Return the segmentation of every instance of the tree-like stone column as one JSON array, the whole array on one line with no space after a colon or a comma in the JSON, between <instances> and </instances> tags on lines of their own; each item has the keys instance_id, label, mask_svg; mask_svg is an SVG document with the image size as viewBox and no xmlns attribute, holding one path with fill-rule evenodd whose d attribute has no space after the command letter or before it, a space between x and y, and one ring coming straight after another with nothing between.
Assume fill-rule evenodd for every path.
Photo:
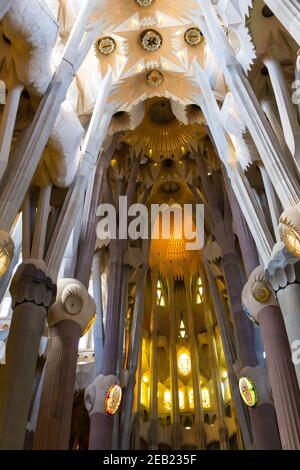
<instances>
[{"instance_id":1,"label":"tree-like stone column","mask_svg":"<svg viewBox=\"0 0 300 470\"><path fill-rule=\"evenodd\" d=\"M101 374L106 377L111 375L115 376L117 367L118 357L119 328L120 326L120 311L122 299L122 286L124 270L123 258L126 245L123 240L112 240L110 243L110 256L108 278L108 291L107 302L106 319L105 338L103 360ZM89 449L94 450L106 450L112 448L113 422L113 418L101 413L97 413L97 417L90 422L90 434Z\"/></svg>"},{"instance_id":2,"label":"tree-like stone column","mask_svg":"<svg viewBox=\"0 0 300 470\"><path fill-rule=\"evenodd\" d=\"M88 1L83 3L78 16L68 40L60 63L39 106L32 122L11 155L11 161L0 189L0 225L2 229L9 231L17 213L23 201L29 186L58 115L61 105L66 98L67 91L84 59L91 47L99 31L104 25L100 22L97 29L92 27L91 18L97 2Z\"/></svg>"},{"instance_id":3,"label":"tree-like stone column","mask_svg":"<svg viewBox=\"0 0 300 470\"><path fill-rule=\"evenodd\" d=\"M265 349L270 381L282 446L284 450L300 449L300 394L295 371L291 358L291 352L287 335L281 311L270 287L264 277L264 272L263 268L259 266L254 270L244 288L242 296L244 306L248 313L254 320L260 324ZM260 386L258 383L258 408L260 404ZM253 377L254 384L256 385L255 377Z\"/></svg>"},{"instance_id":4,"label":"tree-like stone column","mask_svg":"<svg viewBox=\"0 0 300 470\"><path fill-rule=\"evenodd\" d=\"M73 401L79 340L86 330L96 311L95 303L85 287L77 279L63 279L58 282L58 293L56 301L50 310L48 318L48 322L51 329L48 354L45 366L45 374L40 407L34 443L34 450L68 450L69 444Z\"/></svg>"},{"instance_id":5,"label":"tree-like stone column","mask_svg":"<svg viewBox=\"0 0 300 470\"><path fill-rule=\"evenodd\" d=\"M30 405L33 382L40 341L44 328L48 307L53 303L56 293L56 287L46 274L44 263L33 260L28 260L19 266L13 279L10 289L13 302L13 317L6 349L6 364L1 378L0 393L0 449L19 450L23 448L25 434Z\"/></svg>"}]
</instances>

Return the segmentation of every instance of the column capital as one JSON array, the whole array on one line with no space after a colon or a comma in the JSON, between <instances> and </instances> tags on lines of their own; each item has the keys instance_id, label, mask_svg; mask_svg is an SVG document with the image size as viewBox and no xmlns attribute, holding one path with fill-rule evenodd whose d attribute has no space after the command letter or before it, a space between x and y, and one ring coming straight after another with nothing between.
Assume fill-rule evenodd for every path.
<instances>
[{"instance_id":1,"label":"column capital","mask_svg":"<svg viewBox=\"0 0 300 470\"><path fill-rule=\"evenodd\" d=\"M299 258L295 257L288 249L283 242L277 242L274 246L271 257L268 263L267 268L265 272L266 279L270 282L276 294L280 289L284 289L287 285L295 283L300 281L300 277L299 266L300 268Z\"/></svg>"},{"instance_id":2,"label":"column capital","mask_svg":"<svg viewBox=\"0 0 300 470\"><path fill-rule=\"evenodd\" d=\"M57 290L56 286L51 279L47 275L43 269L44 265L34 262L34 260L28 260L22 263L18 268L14 276L10 287L10 291L12 298L12 306L14 307L19 304L27 302L32 302L38 305L44 306L46 308L50 307L54 302Z\"/></svg>"},{"instance_id":3,"label":"column capital","mask_svg":"<svg viewBox=\"0 0 300 470\"><path fill-rule=\"evenodd\" d=\"M278 306L277 301L274 294L271 286L267 280L265 276L265 272L263 266L259 266L254 269L249 278L243 289L242 294L242 302L243 308L245 312L250 319L256 323L259 323L258 318L260 311L267 306Z\"/></svg>"},{"instance_id":4,"label":"column capital","mask_svg":"<svg viewBox=\"0 0 300 470\"><path fill-rule=\"evenodd\" d=\"M95 302L84 285L76 279L71 279L67 278L65 279L60 279L57 284L57 294L55 303L50 308L47 320L50 327L51 327L63 320L71 320L78 324L83 334L95 315L96 309Z\"/></svg>"},{"instance_id":5,"label":"column capital","mask_svg":"<svg viewBox=\"0 0 300 470\"><path fill-rule=\"evenodd\" d=\"M121 402L122 394L121 388L119 385L119 381L117 377L113 375L106 376L101 374L88 386L85 393L84 400L85 406L88 412L90 417L94 414L99 413L105 415L111 416L117 412ZM108 402L109 399L111 399L111 407L109 412L107 407L110 406ZM113 395L109 396L111 391ZM115 390L112 389L116 386Z\"/></svg>"}]
</instances>

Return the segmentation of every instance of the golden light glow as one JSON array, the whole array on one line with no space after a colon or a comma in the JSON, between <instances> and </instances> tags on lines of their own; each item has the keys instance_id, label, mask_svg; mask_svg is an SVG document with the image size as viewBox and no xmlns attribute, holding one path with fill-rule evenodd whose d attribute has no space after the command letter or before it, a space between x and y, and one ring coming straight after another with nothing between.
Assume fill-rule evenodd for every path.
<instances>
[{"instance_id":1,"label":"golden light glow","mask_svg":"<svg viewBox=\"0 0 300 470\"><path fill-rule=\"evenodd\" d=\"M94 323L96 319L96 314L94 314L92 318L88 324L82 335L83 336L87 335L86 334L90 329Z\"/></svg>"},{"instance_id":2,"label":"golden light glow","mask_svg":"<svg viewBox=\"0 0 300 470\"><path fill-rule=\"evenodd\" d=\"M196 143L204 137L206 133L202 125L196 124L186 125L180 122L175 118L167 122L154 122L147 112L156 101L162 101L161 97L148 100L145 104L146 110L144 121L135 130L127 132L123 140L126 143L131 146L143 147L143 152L148 156L150 148L152 151L151 159L161 161L161 155L165 158L174 158L178 160L182 158L182 149L188 150L193 143Z\"/></svg>"},{"instance_id":3,"label":"golden light glow","mask_svg":"<svg viewBox=\"0 0 300 470\"><path fill-rule=\"evenodd\" d=\"M1 242L0 251L0 277L4 275L7 271L10 265L14 252L14 244L10 237L6 232L2 231L0 231Z\"/></svg>"},{"instance_id":4,"label":"golden light glow","mask_svg":"<svg viewBox=\"0 0 300 470\"><path fill-rule=\"evenodd\" d=\"M179 400L179 406L180 410L183 410L185 407L185 400L184 391L180 390L178 394Z\"/></svg>"},{"instance_id":5,"label":"golden light glow","mask_svg":"<svg viewBox=\"0 0 300 470\"><path fill-rule=\"evenodd\" d=\"M144 383L147 384L149 383L149 379L147 375L146 377L144 374L143 379Z\"/></svg>"},{"instance_id":6,"label":"golden light glow","mask_svg":"<svg viewBox=\"0 0 300 470\"><path fill-rule=\"evenodd\" d=\"M226 379L228 376L228 374L226 370L222 372L222 379Z\"/></svg>"},{"instance_id":7,"label":"golden light glow","mask_svg":"<svg viewBox=\"0 0 300 470\"><path fill-rule=\"evenodd\" d=\"M162 284L160 280L158 280L157 287L157 305L164 307L165 305L165 301L162 289Z\"/></svg>"},{"instance_id":8,"label":"golden light glow","mask_svg":"<svg viewBox=\"0 0 300 470\"><path fill-rule=\"evenodd\" d=\"M209 408L211 407L210 396L209 391L207 387L203 387L201 391L202 399L202 404L203 408Z\"/></svg>"},{"instance_id":9,"label":"golden light glow","mask_svg":"<svg viewBox=\"0 0 300 470\"><path fill-rule=\"evenodd\" d=\"M200 257L199 252L186 249L186 243L191 242L184 238L184 226L190 226L195 233L195 226L191 215L185 213L184 219L182 209L177 205L171 202L164 211L169 211L170 221L170 227L167 227L170 232L166 234L166 223L162 222L164 214L162 211L153 224L150 257L150 265L158 267L161 274L168 276L172 273L176 277L183 277L185 272L184 265L186 264L191 272L197 272L199 268ZM182 219L180 222L180 216Z\"/></svg>"},{"instance_id":10,"label":"golden light glow","mask_svg":"<svg viewBox=\"0 0 300 470\"><path fill-rule=\"evenodd\" d=\"M197 292L196 303L198 304L202 304L203 300L203 287L201 278L198 275L197 282Z\"/></svg>"},{"instance_id":11,"label":"golden light glow","mask_svg":"<svg viewBox=\"0 0 300 470\"><path fill-rule=\"evenodd\" d=\"M164 409L168 411L170 411L172 409L171 396L171 392L168 390L164 392Z\"/></svg>"},{"instance_id":12,"label":"golden light glow","mask_svg":"<svg viewBox=\"0 0 300 470\"><path fill-rule=\"evenodd\" d=\"M186 348L180 348L178 352L177 358L178 364L178 370L180 374L184 376L188 376L190 374L191 370L191 359L189 350Z\"/></svg>"},{"instance_id":13,"label":"golden light glow","mask_svg":"<svg viewBox=\"0 0 300 470\"><path fill-rule=\"evenodd\" d=\"M194 396L192 388L189 392L189 408L194 409Z\"/></svg>"}]
</instances>

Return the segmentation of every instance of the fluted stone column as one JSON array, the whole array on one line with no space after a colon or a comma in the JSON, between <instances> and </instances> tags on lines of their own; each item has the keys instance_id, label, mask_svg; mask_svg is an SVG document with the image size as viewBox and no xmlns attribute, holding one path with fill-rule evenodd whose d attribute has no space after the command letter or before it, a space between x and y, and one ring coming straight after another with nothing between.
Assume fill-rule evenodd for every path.
<instances>
[{"instance_id":1,"label":"fluted stone column","mask_svg":"<svg viewBox=\"0 0 300 470\"><path fill-rule=\"evenodd\" d=\"M176 320L174 290L174 277L170 274L167 281L168 285L169 318L170 331L169 344L169 355L170 371L171 385L172 407L172 435L173 449L181 449L180 443L181 439L180 430L180 418L179 399L178 376L177 360L176 349L176 326L179 324Z\"/></svg>"},{"instance_id":2,"label":"fluted stone column","mask_svg":"<svg viewBox=\"0 0 300 470\"><path fill-rule=\"evenodd\" d=\"M143 240L142 258L143 262L138 279L137 289L132 321L128 359L127 364L127 368L124 372L128 378L125 394L122 407L122 431L121 448L124 450L129 450L133 399L134 399L134 392L136 392L138 413L137 420L139 420L141 404L140 403L140 396L141 392L140 388L142 377L142 360L141 356L142 352L142 328L144 316L144 301L147 277L150 244L149 240ZM136 385L136 380L138 362L139 360L138 378ZM137 426L140 427L140 422L138 421Z\"/></svg>"},{"instance_id":3,"label":"fluted stone column","mask_svg":"<svg viewBox=\"0 0 300 470\"><path fill-rule=\"evenodd\" d=\"M197 437L198 449L205 449L205 438L203 426L204 421L201 395L200 376L200 371L198 350L195 333L193 312L192 303L191 283L192 279L188 268L185 264L184 276L184 280L186 295L186 301L188 324L188 329L190 344L192 375L193 391L194 401L195 423Z\"/></svg>"},{"instance_id":4,"label":"fluted stone column","mask_svg":"<svg viewBox=\"0 0 300 470\"><path fill-rule=\"evenodd\" d=\"M266 353L266 358L278 424L279 432L283 450L300 449L300 394L294 367L292 363L290 347L281 311L268 283L265 280L263 268L259 266L253 272L243 290L243 304L249 315L260 324ZM260 397L259 383L258 384L258 406ZM256 384L255 377L253 382Z\"/></svg>"},{"instance_id":5,"label":"fluted stone column","mask_svg":"<svg viewBox=\"0 0 300 470\"><path fill-rule=\"evenodd\" d=\"M104 349L104 333L103 310L102 288L101 269L101 251L98 250L94 255L93 262L92 270L93 276L93 295L96 305L96 318L95 322L93 326L94 342L95 363L96 369L96 375L100 374L102 368Z\"/></svg>"},{"instance_id":6,"label":"fluted stone column","mask_svg":"<svg viewBox=\"0 0 300 470\"><path fill-rule=\"evenodd\" d=\"M6 349L6 365L1 377L0 396L0 449L21 450L23 446L32 393L32 387L41 337L43 332L48 308L55 299L56 287L51 280L45 273L45 263L29 260L19 266L13 279L10 289L13 301L13 317Z\"/></svg>"},{"instance_id":7,"label":"fluted stone column","mask_svg":"<svg viewBox=\"0 0 300 470\"><path fill-rule=\"evenodd\" d=\"M151 424L149 432L149 441L151 450L157 450L158 446L158 396L157 357L157 334L158 318L157 295L158 272L154 268L151 272L152 292L151 324L150 327L150 418Z\"/></svg>"},{"instance_id":8,"label":"fluted stone column","mask_svg":"<svg viewBox=\"0 0 300 470\"><path fill-rule=\"evenodd\" d=\"M79 339L83 334L95 314L96 308L95 303L84 286L77 279L63 279L58 282L58 292L56 301L49 312L48 321L51 330L45 369L44 383L42 393L39 413L34 442L34 450L68 450L70 433L77 360Z\"/></svg>"},{"instance_id":9,"label":"fluted stone column","mask_svg":"<svg viewBox=\"0 0 300 470\"><path fill-rule=\"evenodd\" d=\"M104 352L101 372L103 376L116 376L118 357L119 327L120 327L120 313L122 298L122 287L124 267L123 260L125 244L123 240L112 240L110 243L110 256L108 278L108 288L105 333ZM95 417L91 419L90 428L90 432L89 449L94 450L107 450L112 448L113 422L113 417L95 411Z\"/></svg>"}]
</instances>

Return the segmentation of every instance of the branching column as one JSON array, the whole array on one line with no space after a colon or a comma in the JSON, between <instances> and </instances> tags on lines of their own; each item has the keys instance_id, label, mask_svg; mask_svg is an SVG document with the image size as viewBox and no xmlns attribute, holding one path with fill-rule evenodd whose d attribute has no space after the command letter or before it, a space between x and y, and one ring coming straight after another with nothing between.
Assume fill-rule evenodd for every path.
<instances>
[{"instance_id":1,"label":"branching column","mask_svg":"<svg viewBox=\"0 0 300 470\"><path fill-rule=\"evenodd\" d=\"M107 303L104 350L101 374L99 377L100 383L105 382L107 377L114 378L116 384L118 380L116 376L117 369L120 316L120 311L122 299L122 288L124 264L123 265L124 245L123 241L113 239L110 243L110 255L108 279L108 290ZM102 414L99 409L91 407L89 411L90 415L90 433L89 448L92 450L107 450L112 448L113 424L113 417L106 415L105 410ZM99 383L97 378L95 382Z\"/></svg>"},{"instance_id":2,"label":"branching column","mask_svg":"<svg viewBox=\"0 0 300 470\"><path fill-rule=\"evenodd\" d=\"M67 91L77 71L89 50L99 30L92 28L85 34L89 20L95 6L95 2L84 2L69 38L61 61L44 97L39 105L35 117L16 148L11 157L11 163L6 173L6 177L0 189L0 227L4 230L9 231L12 225L16 215L23 201L33 176L35 172L59 112L61 104L65 100Z\"/></svg>"}]
</instances>

